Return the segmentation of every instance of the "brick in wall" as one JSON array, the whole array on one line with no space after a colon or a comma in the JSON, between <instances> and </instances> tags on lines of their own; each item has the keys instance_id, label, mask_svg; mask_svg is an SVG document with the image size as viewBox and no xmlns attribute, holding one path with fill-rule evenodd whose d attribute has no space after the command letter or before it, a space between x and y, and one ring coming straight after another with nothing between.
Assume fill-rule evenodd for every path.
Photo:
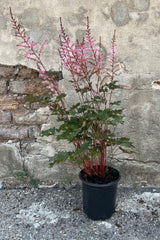
<instances>
[{"instance_id":1,"label":"brick in wall","mask_svg":"<svg viewBox=\"0 0 160 240\"><path fill-rule=\"evenodd\" d=\"M26 88L25 86L27 85L27 81L25 81L22 79L20 80L13 80L9 82L9 93L14 94L19 94L17 93L22 94L26 93L25 92L25 88Z\"/></svg>"},{"instance_id":2,"label":"brick in wall","mask_svg":"<svg viewBox=\"0 0 160 240\"><path fill-rule=\"evenodd\" d=\"M41 131L39 127L37 126L30 126L28 129L29 138L36 138L40 136L41 135Z\"/></svg>"},{"instance_id":3,"label":"brick in wall","mask_svg":"<svg viewBox=\"0 0 160 240\"><path fill-rule=\"evenodd\" d=\"M8 66L0 65L0 79L3 78L8 78L13 77L15 69L14 67L10 66Z\"/></svg>"},{"instance_id":4,"label":"brick in wall","mask_svg":"<svg viewBox=\"0 0 160 240\"><path fill-rule=\"evenodd\" d=\"M8 95L4 95L0 97L0 111L9 111L7 110L13 111L18 109L22 110L23 109L29 109L30 105L28 102L27 97L27 96L23 95L25 96Z\"/></svg>"},{"instance_id":5,"label":"brick in wall","mask_svg":"<svg viewBox=\"0 0 160 240\"><path fill-rule=\"evenodd\" d=\"M7 125L9 126L0 125L0 140L17 139L24 139L28 138L28 127L24 126L19 126Z\"/></svg>"},{"instance_id":6,"label":"brick in wall","mask_svg":"<svg viewBox=\"0 0 160 240\"><path fill-rule=\"evenodd\" d=\"M0 111L0 124L6 124L11 123L12 117L11 118L11 113L9 112L4 111Z\"/></svg>"},{"instance_id":7,"label":"brick in wall","mask_svg":"<svg viewBox=\"0 0 160 240\"><path fill-rule=\"evenodd\" d=\"M38 78L39 74L36 70L28 68L24 66L20 66L20 69L17 76L17 79L33 79Z\"/></svg>"},{"instance_id":8,"label":"brick in wall","mask_svg":"<svg viewBox=\"0 0 160 240\"><path fill-rule=\"evenodd\" d=\"M35 111L39 108L43 106L37 102L29 102L29 94L33 95L33 101L35 95L41 95L39 96L48 95L48 90L43 82L42 84L43 79L39 77L39 73L35 70L25 67L21 65L13 66L8 66L0 65L0 141L5 141L11 139L20 139L30 141L31 139L35 141L36 138L41 135L41 126L48 118L47 114L40 113L40 111ZM55 79L58 80L63 77L61 72L54 72Z\"/></svg>"},{"instance_id":9,"label":"brick in wall","mask_svg":"<svg viewBox=\"0 0 160 240\"><path fill-rule=\"evenodd\" d=\"M18 108L19 110L30 109L30 103L28 101L28 96L27 95L23 95L21 96L17 96Z\"/></svg>"},{"instance_id":10,"label":"brick in wall","mask_svg":"<svg viewBox=\"0 0 160 240\"><path fill-rule=\"evenodd\" d=\"M23 111L14 112L12 113L13 119L13 124L20 125L40 125L42 124L47 120L48 116L39 114L38 113L34 111L25 110Z\"/></svg>"},{"instance_id":11,"label":"brick in wall","mask_svg":"<svg viewBox=\"0 0 160 240\"><path fill-rule=\"evenodd\" d=\"M19 104L17 100L17 97L13 96L9 96L6 95L2 96L0 98L0 110L5 111L10 110L14 110L18 109L18 106Z\"/></svg>"},{"instance_id":12,"label":"brick in wall","mask_svg":"<svg viewBox=\"0 0 160 240\"><path fill-rule=\"evenodd\" d=\"M49 91L48 90L42 82L42 80L40 79L34 79L26 80L20 79L18 80L10 81L9 86L9 92L13 94L33 94L37 95L41 94L48 94Z\"/></svg>"},{"instance_id":13,"label":"brick in wall","mask_svg":"<svg viewBox=\"0 0 160 240\"><path fill-rule=\"evenodd\" d=\"M0 94L7 94L7 84L6 80L0 80Z\"/></svg>"},{"instance_id":14,"label":"brick in wall","mask_svg":"<svg viewBox=\"0 0 160 240\"><path fill-rule=\"evenodd\" d=\"M37 126L26 126L20 125L22 126L8 125L0 125L0 140L7 140L18 139L22 140L27 139L34 139L40 136L41 135L41 131L39 127Z\"/></svg>"}]
</instances>

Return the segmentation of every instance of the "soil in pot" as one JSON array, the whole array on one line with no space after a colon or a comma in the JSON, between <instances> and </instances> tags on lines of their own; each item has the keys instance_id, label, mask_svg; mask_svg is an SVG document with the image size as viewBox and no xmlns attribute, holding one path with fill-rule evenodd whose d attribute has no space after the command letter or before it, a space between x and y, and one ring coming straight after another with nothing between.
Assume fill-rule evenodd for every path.
<instances>
[{"instance_id":1,"label":"soil in pot","mask_svg":"<svg viewBox=\"0 0 160 240\"><path fill-rule=\"evenodd\" d=\"M106 180L105 184L103 180L103 183L101 178L93 179L92 179L88 177L86 179L86 175L83 170L81 171L79 176L82 182L83 198L83 210L84 212L90 219L95 220L103 220L107 219L111 217L115 211L116 196L117 188L118 181L120 180L120 175L118 171L116 169L109 167L109 176L106 175L105 180Z\"/></svg>"},{"instance_id":2,"label":"soil in pot","mask_svg":"<svg viewBox=\"0 0 160 240\"><path fill-rule=\"evenodd\" d=\"M94 174L92 178L86 174L84 170L81 171L81 178L88 182L93 183L102 184L106 184L116 180L119 178L119 172L115 169L111 167L106 167L105 172L105 177L103 178L96 175L95 176Z\"/></svg>"}]
</instances>

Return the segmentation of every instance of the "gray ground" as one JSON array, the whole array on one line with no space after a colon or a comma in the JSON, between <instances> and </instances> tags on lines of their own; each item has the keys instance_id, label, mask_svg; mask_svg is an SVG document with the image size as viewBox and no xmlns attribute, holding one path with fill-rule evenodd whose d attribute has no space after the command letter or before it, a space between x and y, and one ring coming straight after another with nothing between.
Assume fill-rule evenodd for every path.
<instances>
[{"instance_id":1,"label":"gray ground","mask_svg":"<svg viewBox=\"0 0 160 240\"><path fill-rule=\"evenodd\" d=\"M124 187L120 186L118 190L116 213L110 219L105 221L92 221L86 217L82 210L81 187L79 184L74 186L66 187L60 187L56 186L52 188L39 189L29 188L10 189L4 188L0 189L0 214L1 218L0 223L0 240L62 240L60 239L67 240L102 240L106 239L113 240L160 240L160 188L138 187Z\"/></svg>"}]
</instances>

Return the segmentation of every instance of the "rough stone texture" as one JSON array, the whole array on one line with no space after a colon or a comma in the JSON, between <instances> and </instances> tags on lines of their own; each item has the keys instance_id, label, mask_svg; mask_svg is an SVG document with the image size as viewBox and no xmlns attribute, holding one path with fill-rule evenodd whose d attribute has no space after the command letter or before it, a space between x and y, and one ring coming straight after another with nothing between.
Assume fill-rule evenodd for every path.
<instances>
[{"instance_id":1,"label":"rough stone texture","mask_svg":"<svg viewBox=\"0 0 160 240\"><path fill-rule=\"evenodd\" d=\"M111 16L114 22L117 26L122 26L128 23L129 19L128 10L126 3L122 1L117 1L117 3L116 1L112 7L111 12Z\"/></svg>"},{"instance_id":2,"label":"rough stone texture","mask_svg":"<svg viewBox=\"0 0 160 240\"><path fill-rule=\"evenodd\" d=\"M28 134L29 138L35 138L35 139L41 135L41 132L40 127L36 126L30 126L28 130Z\"/></svg>"},{"instance_id":3,"label":"rough stone texture","mask_svg":"<svg viewBox=\"0 0 160 240\"><path fill-rule=\"evenodd\" d=\"M38 125L40 125L47 121L48 117L48 112L46 115L43 110L42 108L40 112L38 108L38 110L33 112L27 110L25 111L14 112L13 115L13 122L16 124L26 124L28 125L36 123Z\"/></svg>"},{"instance_id":4,"label":"rough stone texture","mask_svg":"<svg viewBox=\"0 0 160 240\"><path fill-rule=\"evenodd\" d=\"M0 144L0 178L1 179L5 177L9 177L14 174L14 172L22 170L22 160L20 155L18 151L14 145L4 144Z\"/></svg>"},{"instance_id":5,"label":"rough stone texture","mask_svg":"<svg viewBox=\"0 0 160 240\"><path fill-rule=\"evenodd\" d=\"M18 109L18 104L19 106L17 99L17 97L16 96L12 96L8 95L9 96L1 96L0 101L0 110L14 110Z\"/></svg>"},{"instance_id":6,"label":"rough stone texture","mask_svg":"<svg viewBox=\"0 0 160 240\"><path fill-rule=\"evenodd\" d=\"M9 177L14 175L15 168L19 169L19 161L21 166L23 165L27 167L31 174L42 179L49 175L51 177L55 173L55 169L51 170L48 169L48 162L49 156L55 155L54 146L50 142L45 144L44 144L43 140L39 143L35 150L33 147L38 139L41 135L41 126L48 121L50 113L49 108L36 103L31 103L27 100L30 94L40 95L40 96L48 94L48 91L39 76L38 72L32 69L20 65L12 66L12 67L0 65L0 89L4 89L4 82L6 85L6 91L0 91L0 142L5 144L0 145L0 163L1 169L0 178ZM55 78L61 78L62 74L55 72ZM15 143L18 155L14 153L15 149ZM43 145L45 151L41 151ZM7 158L5 165L4 163L6 158ZM20 170L23 174L23 169Z\"/></svg>"},{"instance_id":7,"label":"rough stone texture","mask_svg":"<svg viewBox=\"0 0 160 240\"><path fill-rule=\"evenodd\" d=\"M20 79L19 80L11 81L10 84L9 88L11 93L16 94L39 94L37 95L42 94L47 94L48 92L47 88L43 87L42 86L41 82L43 81L39 79L26 80Z\"/></svg>"},{"instance_id":8,"label":"rough stone texture","mask_svg":"<svg viewBox=\"0 0 160 240\"><path fill-rule=\"evenodd\" d=\"M7 77L11 77L14 73L14 67L0 65L0 79L7 78Z\"/></svg>"},{"instance_id":9,"label":"rough stone texture","mask_svg":"<svg viewBox=\"0 0 160 240\"><path fill-rule=\"evenodd\" d=\"M0 90L0 94L6 94L7 92L7 85L5 80L1 80Z\"/></svg>"},{"instance_id":10,"label":"rough stone texture","mask_svg":"<svg viewBox=\"0 0 160 240\"><path fill-rule=\"evenodd\" d=\"M0 111L0 124L4 124L11 123L11 113L9 112L4 111Z\"/></svg>"},{"instance_id":11,"label":"rough stone texture","mask_svg":"<svg viewBox=\"0 0 160 240\"><path fill-rule=\"evenodd\" d=\"M16 76L17 74L16 79L34 79L38 77L39 75L40 74L36 71L35 70L20 66L18 66L20 67L15 69L17 69Z\"/></svg>"},{"instance_id":12,"label":"rough stone texture","mask_svg":"<svg viewBox=\"0 0 160 240\"><path fill-rule=\"evenodd\" d=\"M147 11L149 8L150 4L150 0L132 0L135 8L140 11Z\"/></svg>"},{"instance_id":13,"label":"rough stone texture","mask_svg":"<svg viewBox=\"0 0 160 240\"><path fill-rule=\"evenodd\" d=\"M47 43L44 49L43 60L48 69L52 69L56 71L61 71L61 63L58 54L58 40L60 31L59 22L59 17L62 17L64 26L71 39L77 38L81 41L83 32L85 31L86 17L89 16L93 36L98 40L101 35L103 50L106 54L110 45L110 41L114 30L116 27L117 45L120 52L119 56L122 72L118 77L121 83L130 86L127 90L118 90L116 96L121 98L124 109L125 117L125 125L118 131L130 136L135 146L135 154L131 156L124 155L115 160L114 165L120 169L122 174L122 182L129 183L144 181L151 183L160 184L160 179L159 175L160 169L160 149L159 145L160 133L160 89L159 85L160 77L160 69L159 65L160 53L160 33L159 26L160 12L159 1L155 0L106 0L87 0L76 1L68 0L29 0L16 1L8 0L1 0L0 5L0 21L1 25L0 54L1 58L0 63L0 114L1 136L5 137L5 130L8 137L5 141L13 140L9 143L12 147L13 141L19 143L19 153L24 156L24 161L30 169L35 168L36 174L44 179L49 176L54 179L58 178L58 173L63 171L57 167L51 171L46 168L52 148L54 153L60 149L70 149L66 142L57 143L54 138L43 138L39 136L41 129L45 129L56 124L54 117L49 115L38 103L28 103L27 98L30 93L42 94L46 93L45 88L40 86L40 81L38 73L34 70L36 67L33 63L24 58L24 52L15 47L19 42L15 37L9 21L9 15L8 6L11 6L14 13L26 28L28 36L35 41L41 42L47 39ZM67 100L69 105L76 100L75 95L68 81L70 78L69 74L63 68L63 74L64 78L63 83L68 92ZM23 128L22 135L21 141L19 139L19 130ZM32 145L36 146L34 150L28 146ZM45 151L40 151L45 148L51 150ZM0 142L4 141L1 137ZM24 137L26 133L27 138Z\"/></svg>"},{"instance_id":14,"label":"rough stone texture","mask_svg":"<svg viewBox=\"0 0 160 240\"><path fill-rule=\"evenodd\" d=\"M1 140L16 139L24 139L28 138L29 132L29 128L25 126L21 126L21 127L9 125L7 126L1 125L0 128L0 138Z\"/></svg>"}]
</instances>

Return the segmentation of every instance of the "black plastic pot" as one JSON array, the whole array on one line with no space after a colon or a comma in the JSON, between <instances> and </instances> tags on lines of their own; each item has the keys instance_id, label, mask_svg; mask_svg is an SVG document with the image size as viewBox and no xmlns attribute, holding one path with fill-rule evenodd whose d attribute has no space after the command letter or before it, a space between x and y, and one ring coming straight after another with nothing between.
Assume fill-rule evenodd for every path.
<instances>
[{"instance_id":1,"label":"black plastic pot","mask_svg":"<svg viewBox=\"0 0 160 240\"><path fill-rule=\"evenodd\" d=\"M118 176L117 180L111 182L106 184L100 184L92 183L85 181L82 177L82 172L83 170L80 172L79 177L82 182L83 200L83 210L84 212L90 219L95 220L103 220L107 219L111 217L115 211L117 185L120 179L120 173L115 169L113 170L117 171Z\"/></svg>"}]
</instances>

